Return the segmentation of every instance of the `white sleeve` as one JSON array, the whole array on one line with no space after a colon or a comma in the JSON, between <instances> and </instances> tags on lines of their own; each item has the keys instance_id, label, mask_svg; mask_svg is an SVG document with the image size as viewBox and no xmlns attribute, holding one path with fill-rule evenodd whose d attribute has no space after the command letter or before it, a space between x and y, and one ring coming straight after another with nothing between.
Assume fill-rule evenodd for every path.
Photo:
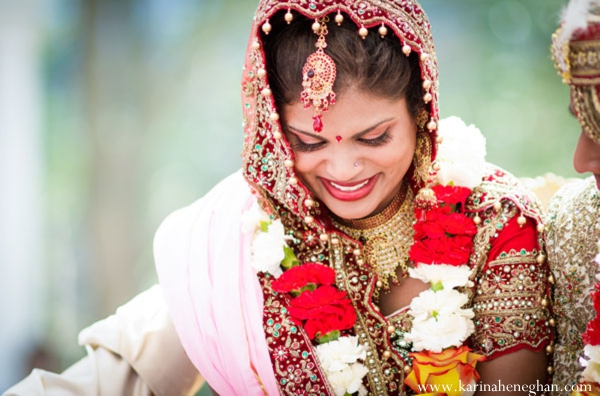
<instances>
[{"instance_id":1,"label":"white sleeve","mask_svg":"<svg viewBox=\"0 0 600 396\"><path fill-rule=\"evenodd\" d=\"M132 395L136 396L155 395L194 395L203 383L202 377L190 362L181 345L170 318L159 286L154 286L118 309L115 314L83 330L79 336L79 343L86 348L88 355L60 375L36 369L29 376L6 392L4 396L23 395Z\"/></svg>"},{"instance_id":2,"label":"white sleeve","mask_svg":"<svg viewBox=\"0 0 600 396\"><path fill-rule=\"evenodd\" d=\"M152 395L151 391L141 378L123 358L103 348L94 349L90 347L86 347L88 355L69 368L61 374L57 374L38 369L34 369L29 376L5 392L5 396L58 396L117 395L128 395L141 396Z\"/></svg>"}]
</instances>

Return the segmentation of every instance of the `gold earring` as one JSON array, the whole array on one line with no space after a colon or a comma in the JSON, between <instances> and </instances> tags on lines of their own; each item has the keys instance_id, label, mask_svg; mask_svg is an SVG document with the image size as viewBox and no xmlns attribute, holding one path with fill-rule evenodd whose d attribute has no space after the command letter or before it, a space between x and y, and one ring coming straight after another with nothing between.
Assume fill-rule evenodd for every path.
<instances>
[{"instance_id":1,"label":"gold earring","mask_svg":"<svg viewBox=\"0 0 600 396\"><path fill-rule=\"evenodd\" d=\"M415 120L416 123L419 131L423 131L429 119L429 112L423 107L421 107L418 111Z\"/></svg>"},{"instance_id":2,"label":"gold earring","mask_svg":"<svg viewBox=\"0 0 600 396\"><path fill-rule=\"evenodd\" d=\"M414 172L413 177L415 185L419 187L419 190L415 198L415 204L419 207L425 209L430 209L436 205L435 193L428 187L430 183L431 158L432 152L432 143L430 137L424 130L425 125L424 124L417 134L416 146L413 161ZM426 124L427 117L425 121Z\"/></svg>"}]
</instances>

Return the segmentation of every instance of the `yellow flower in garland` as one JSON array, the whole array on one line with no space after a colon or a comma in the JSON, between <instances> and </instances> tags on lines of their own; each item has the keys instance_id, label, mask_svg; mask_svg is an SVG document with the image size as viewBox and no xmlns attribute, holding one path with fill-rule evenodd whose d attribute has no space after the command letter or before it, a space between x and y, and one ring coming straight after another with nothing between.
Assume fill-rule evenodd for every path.
<instances>
[{"instance_id":1,"label":"yellow flower in garland","mask_svg":"<svg viewBox=\"0 0 600 396\"><path fill-rule=\"evenodd\" d=\"M445 394L449 396L461 396L465 390L469 385L473 386L479 380L479 376L475 368L477 362L485 360L485 357L471 352L469 347L463 345L458 348L448 348L439 353L435 353L428 351L424 351L410 354L413 359L413 369L405 380L405 384L418 394Z\"/></svg>"},{"instance_id":2,"label":"yellow flower in garland","mask_svg":"<svg viewBox=\"0 0 600 396\"><path fill-rule=\"evenodd\" d=\"M600 384L596 383L585 382L582 382L577 385L577 389L571 393L571 396L599 396L600 394Z\"/></svg>"}]
</instances>

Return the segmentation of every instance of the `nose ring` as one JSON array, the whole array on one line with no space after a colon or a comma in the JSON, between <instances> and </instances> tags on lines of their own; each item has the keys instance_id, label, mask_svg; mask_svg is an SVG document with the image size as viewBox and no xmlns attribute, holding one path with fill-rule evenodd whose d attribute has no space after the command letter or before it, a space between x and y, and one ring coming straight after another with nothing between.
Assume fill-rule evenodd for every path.
<instances>
[{"instance_id":1,"label":"nose ring","mask_svg":"<svg viewBox=\"0 0 600 396\"><path fill-rule=\"evenodd\" d=\"M355 166L353 167L358 167L359 166L359 162L357 161L356 162L355 161L353 165Z\"/></svg>"}]
</instances>

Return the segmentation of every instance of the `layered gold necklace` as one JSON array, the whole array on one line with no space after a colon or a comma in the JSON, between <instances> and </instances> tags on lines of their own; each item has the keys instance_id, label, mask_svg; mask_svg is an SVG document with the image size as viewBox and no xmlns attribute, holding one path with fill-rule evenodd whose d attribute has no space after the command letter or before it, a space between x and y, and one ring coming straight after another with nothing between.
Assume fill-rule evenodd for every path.
<instances>
[{"instance_id":1,"label":"layered gold necklace","mask_svg":"<svg viewBox=\"0 0 600 396\"><path fill-rule=\"evenodd\" d=\"M398 266L401 270L399 276L406 277L409 258L408 252L413 243L414 231L414 197L411 189L405 184L390 204L382 212L367 218L350 220L338 218L334 218L334 225L341 231L364 245L363 250L367 263L376 274L381 282L378 286L383 287L385 291L389 291L390 278L395 285L398 281Z\"/></svg>"}]
</instances>

